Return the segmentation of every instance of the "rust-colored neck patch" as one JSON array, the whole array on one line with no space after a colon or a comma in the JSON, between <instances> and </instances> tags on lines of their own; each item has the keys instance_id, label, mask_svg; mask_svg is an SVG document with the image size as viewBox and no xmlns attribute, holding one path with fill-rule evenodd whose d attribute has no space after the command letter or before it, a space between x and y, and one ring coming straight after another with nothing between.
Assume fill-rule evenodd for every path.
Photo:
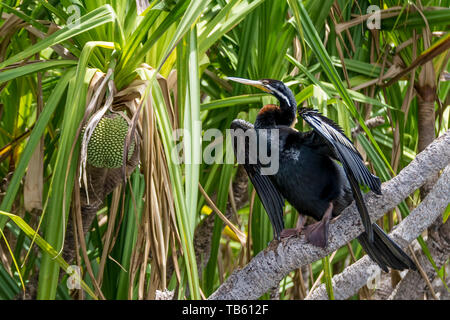
<instances>
[{"instance_id":1,"label":"rust-colored neck patch","mask_svg":"<svg viewBox=\"0 0 450 320\"><path fill-rule=\"evenodd\" d=\"M280 107L276 105L272 104L267 104L269 105L266 105L262 108L260 110L258 114L261 115L267 113L273 112L280 111Z\"/></svg>"}]
</instances>

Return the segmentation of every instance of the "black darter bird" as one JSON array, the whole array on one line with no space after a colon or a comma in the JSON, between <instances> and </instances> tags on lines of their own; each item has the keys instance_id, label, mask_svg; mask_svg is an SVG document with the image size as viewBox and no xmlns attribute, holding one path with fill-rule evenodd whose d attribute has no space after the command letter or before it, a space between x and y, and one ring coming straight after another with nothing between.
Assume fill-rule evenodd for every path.
<instances>
[{"instance_id":1,"label":"black darter bird","mask_svg":"<svg viewBox=\"0 0 450 320\"><path fill-rule=\"evenodd\" d=\"M415 264L403 250L376 224L372 224L360 189L360 184L368 186L375 194L381 194L381 181L367 169L360 154L338 125L312 108L299 108L298 113L313 129L307 132L300 132L292 128L296 121L297 105L294 95L283 82L271 79L253 80L228 77L229 80L256 87L276 97L280 105L266 105L259 111L254 125L238 118L232 122L234 149L236 155L240 152L244 154L243 164L256 191L268 215L274 230L274 236L278 239L298 235L303 230L307 240L314 245L324 248L327 244L329 221L340 213L355 200L365 230L357 239L371 258L386 272L388 267L400 270L407 269L416 269ZM266 144L269 151L276 144L279 164L276 173L267 175L262 172L265 167L259 159L259 149L251 149L249 142L237 143L238 128L246 133L255 132L259 146ZM283 210L285 199L301 214L295 229L284 229ZM305 227L306 216L312 217L318 221ZM277 129L277 137L274 141L273 129ZM257 161L251 161L252 156Z\"/></svg>"}]
</instances>

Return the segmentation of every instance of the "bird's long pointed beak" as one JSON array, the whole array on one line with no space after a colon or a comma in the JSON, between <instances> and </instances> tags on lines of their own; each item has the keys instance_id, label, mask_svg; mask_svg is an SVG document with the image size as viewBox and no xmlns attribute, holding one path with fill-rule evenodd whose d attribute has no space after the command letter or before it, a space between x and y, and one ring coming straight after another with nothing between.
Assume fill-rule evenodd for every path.
<instances>
[{"instance_id":1,"label":"bird's long pointed beak","mask_svg":"<svg viewBox=\"0 0 450 320\"><path fill-rule=\"evenodd\" d=\"M258 80L251 80L242 78L234 77L225 77L226 80L230 80L236 82L247 85L250 85L259 88L259 89L264 91L270 93L270 90L264 85L262 81Z\"/></svg>"}]
</instances>

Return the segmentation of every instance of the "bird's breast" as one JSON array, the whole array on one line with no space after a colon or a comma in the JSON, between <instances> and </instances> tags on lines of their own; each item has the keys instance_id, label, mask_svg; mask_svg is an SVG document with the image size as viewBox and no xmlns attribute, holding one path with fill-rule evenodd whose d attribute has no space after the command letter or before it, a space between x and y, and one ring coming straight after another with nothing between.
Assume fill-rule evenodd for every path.
<instances>
[{"instance_id":1,"label":"bird's breast","mask_svg":"<svg viewBox=\"0 0 450 320\"><path fill-rule=\"evenodd\" d=\"M342 174L339 169L339 165L331 159L325 156L316 153L308 147L302 147L297 149L284 150L280 155L280 160L279 171L271 178L278 189L285 198L298 212L320 219L327 208L330 202L341 201L339 200L342 196L344 187Z\"/></svg>"}]
</instances>

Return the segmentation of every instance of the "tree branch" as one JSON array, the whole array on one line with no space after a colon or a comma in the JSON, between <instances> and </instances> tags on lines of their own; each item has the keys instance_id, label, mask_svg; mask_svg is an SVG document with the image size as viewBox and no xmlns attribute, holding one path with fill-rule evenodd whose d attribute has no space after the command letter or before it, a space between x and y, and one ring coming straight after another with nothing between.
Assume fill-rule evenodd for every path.
<instances>
[{"instance_id":1,"label":"tree branch","mask_svg":"<svg viewBox=\"0 0 450 320\"><path fill-rule=\"evenodd\" d=\"M442 267L448 259L450 254L450 223L448 220L444 225L442 222L442 215L439 215L435 222L428 229L426 244L435 263L438 269ZM428 288L424 278L419 274L408 271L404 278L400 281L389 297L389 300L416 300L423 297ZM421 249L417 251L416 255L426 274L431 283L437 275L436 271Z\"/></svg>"},{"instance_id":2,"label":"tree branch","mask_svg":"<svg viewBox=\"0 0 450 320\"><path fill-rule=\"evenodd\" d=\"M398 225L394 231L390 233L390 237L404 248L401 244L410 243L420 235L422 231L432 224L436 219L446 209L448 202L448 196L450 193L450 165L445 170L434 187L423 201L402 222ZM363 286L367 284L368 280L381 270L367 255L349 267L348 267L340 274L334 276L332 282L335 299L346 299L353 295ZM328 299L327 291L323 284L310 295L309 300L319 300ZM420 278L419 272L414 272Z\"/></svg>"},{"instance_id":3,"label":"tree branch","mask_svg":"<svg viewBox=\"0 0 450 320\"><path fill-rule=\"evenodd\" d=\"M208 299L257 299L284 278L289 272L315 261L336 250L363 232L363 227L356 207L353 203L337 218L330 224L328 244L326 248L318 248L306 242L303 235L298 238L292 238L277 243L273 242L268 248L254 257L244 269L236 270ZM431 144L394 178L382 185L383 195L377 196L373 192L364 196L372 222L383 216L388 211L393 209L410 194L424 184L427 178L445 168L450 161L450 129ZM408 244L396 238L399 245L404 247ZM428 226L423 225L422 231Z\"/></svg>"}]
</instances>

